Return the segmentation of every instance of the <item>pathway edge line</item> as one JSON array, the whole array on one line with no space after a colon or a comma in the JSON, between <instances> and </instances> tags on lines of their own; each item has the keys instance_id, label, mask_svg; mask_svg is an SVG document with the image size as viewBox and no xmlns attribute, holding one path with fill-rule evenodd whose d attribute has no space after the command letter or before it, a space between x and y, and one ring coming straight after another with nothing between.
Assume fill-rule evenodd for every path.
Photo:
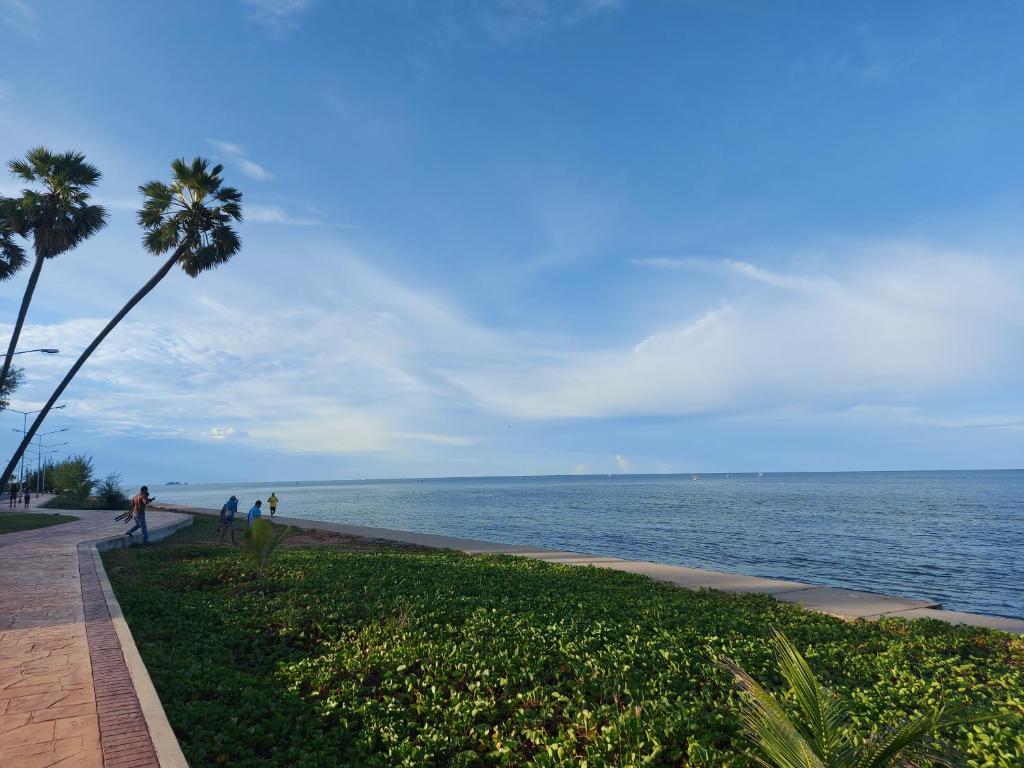
<instances>
[{"instance_id":1,"label":"pathway edge line","mask_svg":"<svg viewBox=\"0 0 1024 768\"><path fill-rule=\"evenodd\" d=\"M133 635L123 614L105 570L100 553L100 546L105 550L117 548L117 543L123 536L88 543L87 550L93 558L103 593L106 600L111 621L119 642L161 768L189 768L179 742L170 724L151 678L134 641ZM192 516L186 516L186 520L159 529L162 538L192 524ZM157 538L151 534L150 539Z\"/></svg>"}]
</instances>

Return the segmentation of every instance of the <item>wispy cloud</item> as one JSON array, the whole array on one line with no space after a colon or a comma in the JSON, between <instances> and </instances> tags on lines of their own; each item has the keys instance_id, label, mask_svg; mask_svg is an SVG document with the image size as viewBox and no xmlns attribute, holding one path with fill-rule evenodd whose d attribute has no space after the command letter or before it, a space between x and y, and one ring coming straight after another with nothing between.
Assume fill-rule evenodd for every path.
<instances>
[{"instance_id":1,"label":"wispy cloud","mask_svg":"<svg viewBox=\"0 0 1024 768\"><path fill-rule=\"evenodd\" d=\"M329 221L322 213L293 214L281 206L273 205L248 204L245 208L245 220L252 223L275 224L303 227L327 227L349 229L352 225L342 222Z\"/></svg>"},{"instance_id":2,"label":"wispy cloud","mask_svg":"<svg viewBox=\"0 0 1024 768\"><path fill-rule=\"evenodd\" d=\"M34 38L38 36L39 26L39 20L36 11L27 0L0 0L0 19L9 27L18 33L28 37Z\"/></svg>"},{"instance_id":3,"label":"wispy cloud","mask_svg":"<svg viewBox=\"0 0 1024 768\"><path fill-rule=\"evenodd\" d=\"M207 139L207 142L245 175L256 180L270 180L274 175L261 165L247 157L244 148L235 143L212 139Z\"/></svg>"},{"instance_id":4,"label":"wispy cloud","mask_svg":"<svg viewBox=\"0 0 1024 768\"><path fill-rule=\"evenodd\" d=\"M492 0L477 5L475 9L475 22L493 39L503 42L526 36L572 27L592 19L622 10L624 4L622 0Z\"/></svg>"},{"instance_id":5,"label":"wispy cloud","mask_svg":"<svg viewBox=\"0 0 1024 768\"><path fill-rule=\"evenodd\" d=\"M312 6L314 0L241 0L241 4L245 8L250 19L259 25L269 34L273 36L282 36L299 28L299 17Z\"/></svg>"},{"instance_id":6,"label":"wispy cloud","mask_svg":"<svg viewBox=\"0 0 1024 768\"><path fill-rule=\"evenodd\" d=\"M10 98L14 91L14 85L11 81L4 79L0 79L0 100L4 100Z\"/></svg>"},{"instance_id":7,"label":"wispy cloud","mask_svg":"<svg viewBox=\"0 0 1024 768\"><path fill-rule=\"evenodd\" d=\"M896 403L896 408L917 408L916 399L964 390L1013 377L1024 332L1024 267L972 253L951 253L899 246L866 248L859 258L841 261L815 275L790 274L740 261L720 262L723 294L712 307L641 332L627 345L494 328L476 321L440 296L395 279L346 247L318 244L292 254L308 266L293 288L302 303L283 302L276 287L232 284L243 305L205 298L190 301L166 319L159 311L131 317L88 364L67 396L68 414L108 431L220 441L296 452L395 454L427 445L455 451L480 443L479 425L517 417L536 421L714 413L726 416L774 412L791 421L830 411L856 418L920 420L937 418L914 410L880 411L872 403ZM86 345L103 320L79 319L26 327L24 344L73 351ZM23 398L36 398L67 360L35 360ZM1017 418L943 413L943 422L1015 430ZM627 472L633 462L621 453L607 465ZM329 271L345 275L341 284L321 279Z\"/></svg>"},{"instance_id":8,"label":"wispy cloud","mask_svg":"<svg viewBox=\"0 0 1024 768\"><path fill-rule=\"evenodd\" d=\"M1011 353L1024 342L1024 307L1022 269L971 255L942 253L920 248L880 248L822 276L789 275L731 260L718 263L723 272L764 286L764 292L729 291L715 305L674 326L653 332L626 348L577 353L565 361L540 367L514 366L458 374L459 383L489 406L532 418L721 413L860 399L866 394L911 397L924 392L950 391L980 379L1006 378ZM682 267L696 263L706 268L710 261L685 261Z\"/></svg>"}]
</instances>

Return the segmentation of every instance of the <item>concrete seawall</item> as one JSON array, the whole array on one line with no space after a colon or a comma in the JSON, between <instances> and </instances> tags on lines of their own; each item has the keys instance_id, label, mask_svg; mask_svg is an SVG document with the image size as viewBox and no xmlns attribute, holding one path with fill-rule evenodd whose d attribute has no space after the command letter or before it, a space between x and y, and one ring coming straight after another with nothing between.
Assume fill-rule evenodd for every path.
<instances>
[{"instance_id":1,"label":"concrete seawall","mask_svg":"<svg viewBox=\"0 0 1024 768\"><path fill-rule=\"evenodd\" d=\"M471 554L493 553L514 555L563 564L600 567L643 575L689 589L703 588L738 593L766 593L780 601L800 604L807 609L846 619L896 617L911 619L927 618L951 623L998 629L1024 636L1024 620L991 615L943 610L941 604L926 599L912 599L854 590L640 561L432 534L277 516L273 517L275 522L308 530L319 530L443 549L452 549ZM154 504L153 508L218 517L218 510L169 504Z\"/></svg>"}]
</instances>

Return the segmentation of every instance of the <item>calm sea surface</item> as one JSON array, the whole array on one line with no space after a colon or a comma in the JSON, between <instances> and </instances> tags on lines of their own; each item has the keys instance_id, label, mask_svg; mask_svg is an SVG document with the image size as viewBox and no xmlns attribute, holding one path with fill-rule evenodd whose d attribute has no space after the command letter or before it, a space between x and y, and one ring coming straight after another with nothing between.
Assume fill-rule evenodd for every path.
<instances>
[{"instance_id":1,"label":"calm sea surface","mask_svg":"<svg viewBox=\"0 0 1024 768\"><path fill-rule=\"evenodd\" d=\"M278 492L281 513L302 518L443 534L729 571L939 600L947 608L1024 618L1024 469L1015 471L724 474L692 476L528 477L169 486L153 488L160 500L217 508L234 492L245 510L256 499Z\"/></svg>"}]
</instances>

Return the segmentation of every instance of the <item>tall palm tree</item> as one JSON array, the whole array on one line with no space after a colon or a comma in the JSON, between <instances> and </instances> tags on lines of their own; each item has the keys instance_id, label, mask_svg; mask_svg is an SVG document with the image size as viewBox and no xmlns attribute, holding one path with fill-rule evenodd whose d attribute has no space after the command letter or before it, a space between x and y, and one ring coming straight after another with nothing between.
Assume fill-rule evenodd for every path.
<instances>
[{"instance_id":1,"label":"tall palm tree","mask_svg":"<svg viewBox=\"0 0 1024 768\"><path fill-rule=\"evenodd\" d=\"M773 643L782 675L796 700L799 717L792 717L774 697L733 661L719 658L719 665L733 675L744 695L741 713L744 730L757 749L754 759L763 768L911 768L924 765L952 766L945 756L932 750L937 734L958 726L998 718L991 714L967 715L950 711L940 704L910 718L896 728L875 732L868 738L856 742L849 733L848 712L840 699L818 681L804 657L782 633L774 631Z\"/></svg>"},{"instance_id":2,"label":"tall palm tree","mask_svg":"<svg viewBox=\"0 0 1024 768\"><path fill-rule=\"evenodd\" d=\"M96 167L86 162L84 154L74 151L54 153L44 147L36 147L28 152L24 158L10 161L8 166L15 178L34 186L22 190L21 197L4 200L0 208L0 280L9 278L26 264L24 252L14 239L14 234L32 240L35 258L0 374L0 383L6 380L32 298L45 260L59 255L73 248L103 228L107 219L106 211L100 206L89 204L90 191L102 176Z\"/></svg>"},{"instance_id":3,"label":"tall palm tree","mask_svg":"<svg viewBox=\"0 0 1024 768\"><path fill-rule=\"evenodd\" d=\"M195 158L190 165L183 158L172 162L172 180L170 184L152 180L138 188L144 197L143 207L138 214L138 220L144 231L143 245L153 255L171 254L145 285L135 293L82 353L61 382L34 421L0 479L0 487L13 470L47 414L94 351L123 318L178 264L188 276L194 277L227 261L240 250L240 239L231 224L242 221L241 192L223 185L221 164L210 168L207 159Z\"/></svg>"}]
</instances>

